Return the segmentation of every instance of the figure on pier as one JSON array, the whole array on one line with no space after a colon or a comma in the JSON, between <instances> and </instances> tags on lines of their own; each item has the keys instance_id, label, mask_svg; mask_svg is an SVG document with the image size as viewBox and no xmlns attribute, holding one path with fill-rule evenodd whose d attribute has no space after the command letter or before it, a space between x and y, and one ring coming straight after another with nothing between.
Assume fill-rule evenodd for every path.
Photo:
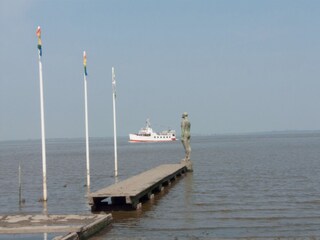
<instances>
[{"instance_id":1,"label":"figure on pier","mask_svg":"<svg viewBox=\"0 0 320 240\"><path fill-rule=\"evenodd\" d=\"M192 163L190 159L191 150L190 143L190 139L191 137L190 132L191 124L189 121L187 112L185 112L182 114L181 131L181 141L183 145L185 152L185 157L182 161L186 164L189 171L192 171Z\"/></svg>"}]
</instances>

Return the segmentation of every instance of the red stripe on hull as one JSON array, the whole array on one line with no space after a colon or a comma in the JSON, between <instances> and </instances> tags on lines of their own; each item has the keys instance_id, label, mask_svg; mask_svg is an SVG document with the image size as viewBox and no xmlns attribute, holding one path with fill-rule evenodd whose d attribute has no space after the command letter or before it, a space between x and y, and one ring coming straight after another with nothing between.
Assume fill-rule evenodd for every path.
<instances>
[{"instance_id":1,"label":"red stripe on hull","mask_svg":"<svg viewBox=\"0 0 320 240\"><path fill-rule=\"evenodd\" d=\"M176 141L176 139L171 139L167 140L129 140L129 142L169 142Z\"/></svg>"}]
</instances>

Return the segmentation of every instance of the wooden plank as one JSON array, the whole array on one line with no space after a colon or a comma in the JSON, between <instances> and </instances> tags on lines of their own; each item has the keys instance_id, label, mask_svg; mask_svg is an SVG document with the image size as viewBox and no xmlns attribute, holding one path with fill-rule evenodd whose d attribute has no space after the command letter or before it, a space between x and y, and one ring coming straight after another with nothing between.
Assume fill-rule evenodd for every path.
<instances>
[{"instance_id":1,"label":"wooden plank","mask_svg":"<svg viewBox=\"0 0 320 240\"><path fill-rule=\"evenodd\" d=\"M93 210L102 205L101 201L107 198L111 198L112 203L109 205L130 205L135 209L139 203L141 198L145 197L147 198L156 191L162 190L163 185L168 185L170 181L175 179L179 175L186 172L186 166L183 164L164 164L152 169L115 184L92 193L89 196L89 203L93 206ZM108 205L108 203L104 203L104 205Z\"/></svg>"}]
</instances>

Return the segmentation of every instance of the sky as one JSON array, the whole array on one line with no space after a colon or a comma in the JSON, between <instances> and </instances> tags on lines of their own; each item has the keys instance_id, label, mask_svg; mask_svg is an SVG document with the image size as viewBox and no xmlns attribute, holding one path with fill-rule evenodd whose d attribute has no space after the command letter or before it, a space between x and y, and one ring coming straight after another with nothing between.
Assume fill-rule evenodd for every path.
<instances>
[{"instance_id":1,"label":"sky","mask_svg":"<svg viewBox=\"0 0 320 240\"><path fill-rule=\"evenodd\" d=\"M298 130L320 130L320 124L320 80L320 1L314 0L192 0L120 0L14 0L0 0L0 140L37 139L41 138L39 74L36 29L39 24L42 30L44 98L46 138L85 138L83 66L82 57L83 51L87 51L89 132L90 137L112 137L113 130L111 68L115 68L117 88L117 131L119 136L127 136L143 127L148 117L154 130L175 129L179 137L182 112L188 112L191 125L191 134L219 134Z\"/></svg>"}]
</instances>

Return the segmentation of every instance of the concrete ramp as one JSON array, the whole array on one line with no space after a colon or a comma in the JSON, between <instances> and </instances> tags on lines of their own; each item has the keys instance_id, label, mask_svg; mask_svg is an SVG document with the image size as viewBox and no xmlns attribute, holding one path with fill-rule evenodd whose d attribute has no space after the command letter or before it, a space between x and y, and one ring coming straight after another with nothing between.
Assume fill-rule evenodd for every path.
<instances>
[{"instance_id":1,"label":"concrete ramp","mask_svg":"<svg viewBox=\"0 0 320 240\"><path fill-rule=\"evenodd\" d=\"M112 219L112 214L98 214L96 215L6 215L0 216L0 234L16 234L39 233L54 233L52 232L70 233L67 235L59 238L59 237L54 239L85 239L93 235L104 228L111 223Z\"/></svg>"}]
</instances>

